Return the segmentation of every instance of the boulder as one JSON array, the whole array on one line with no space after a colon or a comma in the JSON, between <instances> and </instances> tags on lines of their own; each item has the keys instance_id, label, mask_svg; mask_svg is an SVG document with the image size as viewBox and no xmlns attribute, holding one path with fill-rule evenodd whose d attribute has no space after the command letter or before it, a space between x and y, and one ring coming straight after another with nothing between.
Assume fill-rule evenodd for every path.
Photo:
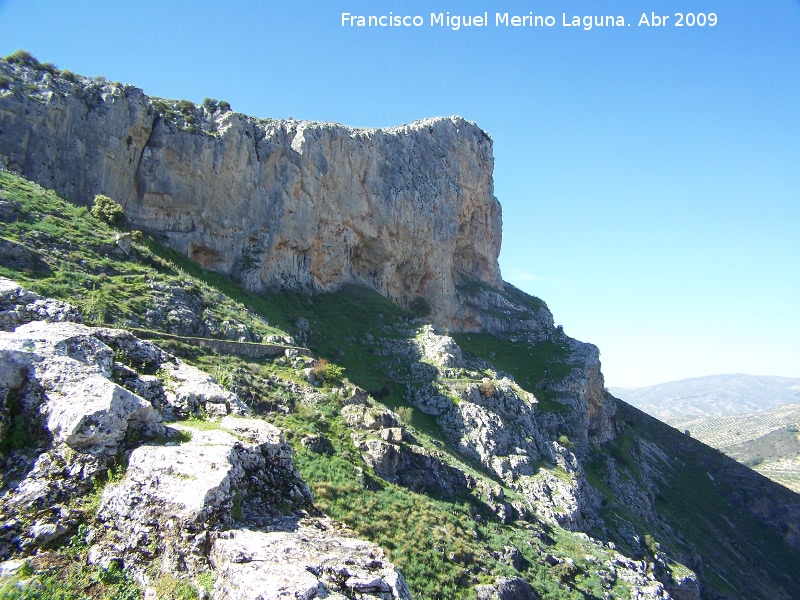
<instances>
[{"instance_id":1,"label":"boulder","mask_svg":"<svg viewBox=\"0 0 800 600\"><path fill-rule=\"evenodd\" d=\"M539 600L539 597L531 585L521 578L498 578L494 585L481 585L476 587L476 591L478 600Z\"/></svg>"},{"instance_id":2,"label":"boulder","mask_svg":"<svg viewBox=\"0 0 800 600\"><path fill-rule=\"evenodd\" d=\"M352 537L328 520L306 519L292 525L291 530L265 532L235 529L222 533L215 539L210 559L218 574L213 595L219 600L277 600L286 598L370 598L385 600L399 599L410 600L411 596L404 579L378 546Z\"/></svg>"},{"instance_id":3,"label":"boulder","mask_svg":"<svg viewBox=\"0 0 800 600\"><path fill-rule=\"evenodd\" d=\"M67 303L52 299L44 298L33 292L24 289L15 282L0 276L0 331L12 331L19 325L33 321L44 320L50 322L59 322L63 321L81 323L82 318L77 309ZM34 260L31 255L24 253L29 251L18 248L12 251L18 256L29 256L30 260ZM1 241L9 248L10 243Z\"/></svg>"}]
</instances>

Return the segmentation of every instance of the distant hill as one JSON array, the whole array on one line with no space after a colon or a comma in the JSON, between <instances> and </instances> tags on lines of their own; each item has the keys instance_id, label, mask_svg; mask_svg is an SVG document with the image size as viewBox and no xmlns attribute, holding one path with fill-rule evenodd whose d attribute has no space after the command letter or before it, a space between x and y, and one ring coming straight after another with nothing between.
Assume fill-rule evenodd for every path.
<instances>
[{"instance_id":1,"label":"distant hill","mask_svg":"<svg viewBox=\"0 0 800 600\"><path fill-rule=\"evenodd\" d=\"M672 382L644 388L609 388L611 393L680 430L688 430L693 437L717 449L775 481L795 491L800 492L800 393L800 379L743 375L719 375Z\"/></svg>"},{"instance_id":2,"label":"distant hill","mask_svg":"<svg viewBox=\"0 0 800 600\"><path fill-rule=\"evenodd\" d=\"M702 417L719 417L738 414L753 413L769 410L785 404L800 403L800 379L779 377L730 374L687 379L641 388L609 388L610 393L655 417L676 427Z\"/></svg>"}]
</instances>

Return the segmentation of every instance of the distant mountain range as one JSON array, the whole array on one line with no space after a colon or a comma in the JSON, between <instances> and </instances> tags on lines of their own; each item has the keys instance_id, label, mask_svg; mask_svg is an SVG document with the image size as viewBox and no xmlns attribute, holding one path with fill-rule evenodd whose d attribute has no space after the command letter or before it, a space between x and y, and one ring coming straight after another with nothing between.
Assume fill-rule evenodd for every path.
<instances>
[{"instance_id":1,"label":"distant mountain range","mask_svg":"<svg viewBox=\"0 0 800 600\"><path fill-rule=\"evenodd\" d=\"M689 431L692 436L795 491L800 491L800 379L738 375L711 376L666 383L643 388L608 388L611 393L676 428Z\"/></svg>"},{"instance_id":2,"label":"distant mountain range","mask_svg":"<svg viewBox=\"0 0 800 600\"><path fill-rule=\"evenodd\" d=\"M703 417L713 418L738 414L753 413L769 410L785 404L800 403L800 379L794 378L730 374L687 379L639 388L627 388L613 387L608 390L615 396L659 419L676 427Z\"/></svg>"}]
</instances>

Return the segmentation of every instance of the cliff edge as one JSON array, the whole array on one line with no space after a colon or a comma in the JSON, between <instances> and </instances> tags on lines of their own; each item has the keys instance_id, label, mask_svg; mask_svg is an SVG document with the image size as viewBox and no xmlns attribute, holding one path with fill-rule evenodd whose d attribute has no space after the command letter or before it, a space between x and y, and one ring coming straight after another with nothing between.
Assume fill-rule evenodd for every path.
<instances>
[{"instance_id":1,"label":"cliff edge","mask_svg":"<svg viewBox=\"0 0 800 600\"><path fill-rule=\"evenodd\" d=\"M501 207L493 193L492 139L473 123L458 117L428 119L389 129L356 129L336 124L253 118L231 111L227 103L172 101L151 98L135 87L3 61L0 66L5 88L0 90L0 164L57 191L77 204L89 205L96 194L103 193L123 205L130 226L158 234L170 246L210 269L236 277L251 292L279 286L313 290L332 290L344 283L366 284L405 307L419 295L430 303L435 324L450 326L459 306L455 286L460 272L492 286L501 285L498 261L501 239Z\"/></svg>"}]
</instances>

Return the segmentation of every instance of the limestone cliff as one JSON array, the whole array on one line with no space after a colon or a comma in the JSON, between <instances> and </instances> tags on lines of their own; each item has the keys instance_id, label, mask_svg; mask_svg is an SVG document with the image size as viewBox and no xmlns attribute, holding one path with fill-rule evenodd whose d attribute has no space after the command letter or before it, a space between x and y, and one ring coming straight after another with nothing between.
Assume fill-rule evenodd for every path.
<instances>
[{"instance_id":1,"label":"limestone cliff","mask_svg":"<svg viewBox=\"0 0 800 600\"><path fill-rule=\"evenodd\" d=\"M497 259L501 240L501 208L493 193L492 140L474 124L458 117L425 120L390 129L356 129L334 124L252 118L230 111L227 106L209 102L201 106L150 98L137 88L69 75L69 79L45 70L0 62L0 72L7 82L0 92L0 163L83 205L100 192L123 204L130 226L160 234L168 244L209 268L237 277L248 289L258 291L277 285L327 291L347 282L364 283L405 306L418 295L431 302L435 323L451 326L458 307L456 280L461 272L493 286L501 283Z\"/></svg>"}]
</instances>

